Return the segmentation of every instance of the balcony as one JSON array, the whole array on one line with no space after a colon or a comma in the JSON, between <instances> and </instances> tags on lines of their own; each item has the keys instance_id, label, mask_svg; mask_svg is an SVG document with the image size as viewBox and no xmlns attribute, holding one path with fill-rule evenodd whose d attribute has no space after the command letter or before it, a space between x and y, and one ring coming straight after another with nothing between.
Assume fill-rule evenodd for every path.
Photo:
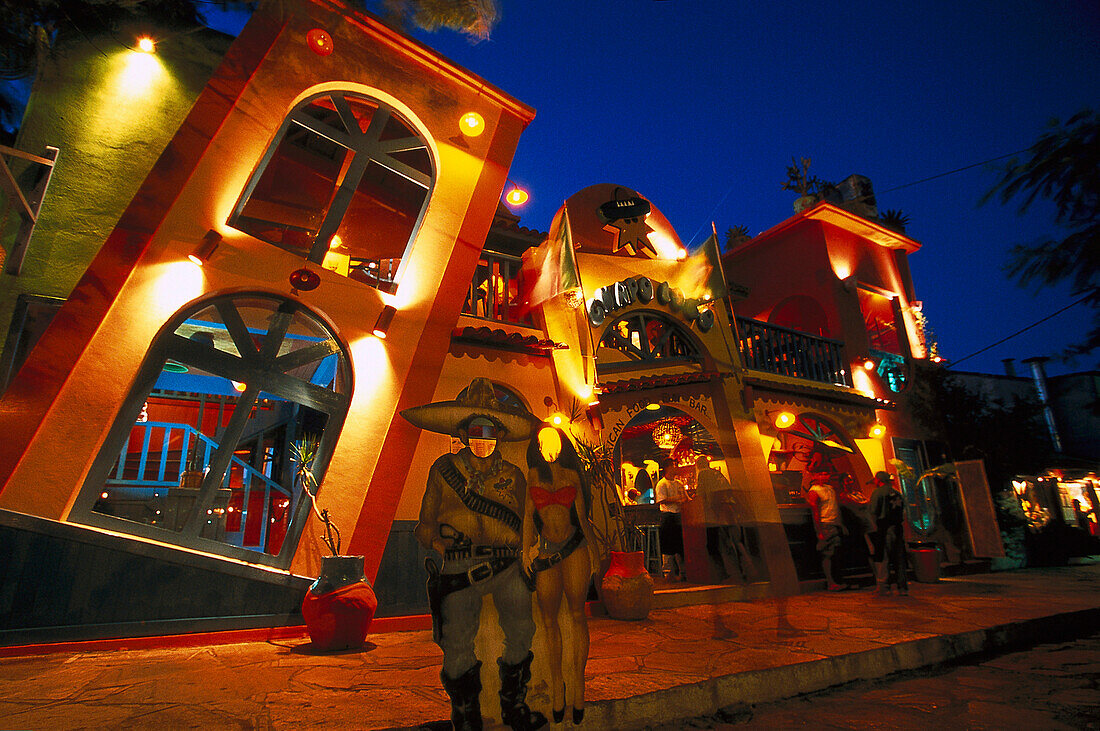
<instances>
[{"instance_id":1,"label":"balcony","mask_svg":"<svg viewBox=\"0 0 1100 731\"><path fill-rule=\"evenodd\" d=\"M811 335L787 328L744 317L736 317L736 324L738 347L744 366L748 369L823 383L851 387L852 381L843 357L843 344L839 341Z\"/></svg>"},{"instance_id":2,"label":"balcony","mask_svg":"<svg viewBox=\"0 0 1100 731\"><path fill-rule=\"evenodd\" d=\"M522 288L520 273L521 261L520 257L489 251L483 251L462 308L462 314L494 321L534 327L530 312L520 314Z\"/></svg>"}]
</instances>

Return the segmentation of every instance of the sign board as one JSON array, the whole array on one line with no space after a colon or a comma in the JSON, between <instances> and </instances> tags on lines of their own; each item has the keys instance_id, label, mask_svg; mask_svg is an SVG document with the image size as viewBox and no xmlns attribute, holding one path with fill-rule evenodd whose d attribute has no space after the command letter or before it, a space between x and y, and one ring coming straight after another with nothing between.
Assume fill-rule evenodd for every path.
<instances>
[{"instance_id":1,"label":"sign board","mask_svg":"<svg viewBox=\"0 0 1100 731\"><path fill-rule=\"evenodd\" d=\"M967 523L972 552L975 557L1000 558L1006 557L982 460L969 460L956 463L961 499Z\"/></svg>"}]
</instances>

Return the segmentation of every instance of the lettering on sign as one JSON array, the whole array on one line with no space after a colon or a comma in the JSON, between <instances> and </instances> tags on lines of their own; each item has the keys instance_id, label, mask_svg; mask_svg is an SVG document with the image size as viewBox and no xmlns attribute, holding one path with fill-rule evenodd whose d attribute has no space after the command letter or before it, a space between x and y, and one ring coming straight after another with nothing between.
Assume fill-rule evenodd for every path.
<instances>
[{"instance_id":1,"label":"lettering on sign","mask_svg":"<svg viewBox=\"0 0 1100 731\"><path fill-rule=\"evenodd\" d=\"M680 290L671 286L668 282L662 282L656 285L646 276L636 276L597 289L588 304L589 321L593 327L599 327L606 319L608 315L635 302L649 304L654 298L672 312L697 325L700 331L705 333L713 327L716 318L710 308L699 309L706 300L694 299L686 299Z\"/></svg>"}]
</instances>

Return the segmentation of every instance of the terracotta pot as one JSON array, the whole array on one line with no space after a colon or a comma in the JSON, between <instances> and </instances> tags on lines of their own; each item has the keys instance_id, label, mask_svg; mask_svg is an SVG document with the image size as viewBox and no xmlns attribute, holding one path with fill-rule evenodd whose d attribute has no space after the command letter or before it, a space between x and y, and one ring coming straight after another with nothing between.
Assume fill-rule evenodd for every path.
<instances>
[{"instance_id":1,"label":"terracotta pot","mask_svg":"<svg viewBox=\"0 0 1100 731\"><path fill-rule=\"evenodd\" d=\"M321 574L311 586L303 601L302 612L313 645L316 649L324 651L361 648L377 607L377 599L374 591L364 574L364 556L331 556L324 557Z\"/></svg>"},{"instance_id":2,"label":"terracotta pot","mask_svg":"<svg viewBox=\"0 0 1100 731\"><path fill-rule=\"evenodd\" d=\"M604 605L611 618L636 620L645 619L653 606L653 580L644 567L644 551L624 552L611 551L609 567L601 582L601 594Z\"/></svg>"}]
</instances>

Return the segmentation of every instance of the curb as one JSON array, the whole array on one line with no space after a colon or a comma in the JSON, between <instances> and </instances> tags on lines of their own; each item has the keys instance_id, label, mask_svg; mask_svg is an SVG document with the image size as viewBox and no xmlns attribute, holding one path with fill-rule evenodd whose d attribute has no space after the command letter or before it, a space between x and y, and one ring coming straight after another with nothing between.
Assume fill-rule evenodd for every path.
<instances>
[{"instance_id":1,"label":"curb","mask_svg":"<svg viewBox=\"0 0 1100 731\"><path fill-rule=\"evenodd\" d=\"M638 696L588 704L584 728L642 729L648 726L716 713L722 707L774 702L862 680L880 679L895 673L955 662L974 656L1073 638L1089 633L1100 624L1100 607L1069 612L950 635L934 636L860 652L779 667L733 674Z\"/></svg>"},{"instance_id":2,"label":"curb","mask_svg":"<svg viewBox=\"0 0 1100 731\"><path fill-rule=\"evenodd\" d=\"M582 728L632 730L713 714L725 707L748 706L779 701L860 681L877 680L897 673L959 662L973 657L1029 647L1042 643L1069 640L1090 634L1100 623L1100 607L1096 607L1014 622L948 635L937 635L865 651L776 667L732 674L636 696L588 703ZM418 726L393 728L388 731L408 731L412 729L450 729L449 719Z\"/></svg>"}]
</instances>

